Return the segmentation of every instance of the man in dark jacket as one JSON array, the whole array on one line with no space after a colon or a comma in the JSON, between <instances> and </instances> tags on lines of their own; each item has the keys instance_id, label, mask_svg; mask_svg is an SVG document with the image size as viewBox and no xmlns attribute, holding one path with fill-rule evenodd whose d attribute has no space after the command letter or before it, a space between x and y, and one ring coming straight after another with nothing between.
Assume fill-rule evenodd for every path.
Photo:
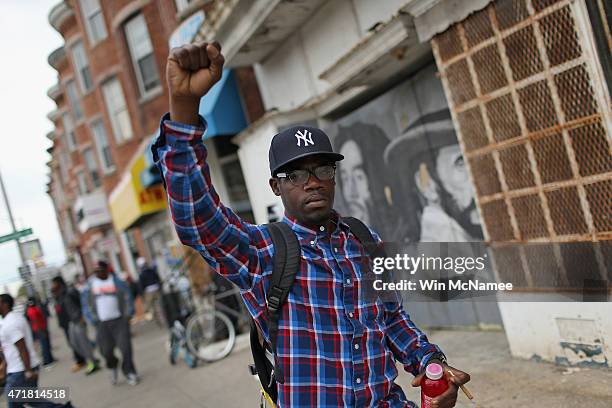
<instances>
[{"instance_id":1,"label":"man in dark jacket","mask_svg":"<svg viewBox=\"0 0 612 408\"><path fill-rule=\"evenodd\" d=\"M160 306L160 300L161 282L155 266L149 265L143 257L139 257L136 262L139 270L139 290L143 298L145 310L149 319L154 318L157 323L161 326L163 326L163 319Z\"/></svg>"},{"instance_id":2,"label":"man in dark jacket","mask_svg":"<svg viewBox=\"0 0 612 408\"><path fill-rule=\"evenodd\" d=\"M83 317L79 291L73 287L68 288L65 282L60 275L52 279L51 291L56 300L56 304L61 308L68 321L68 325L67 336L74 351L83 359L87 361L86 375L89 375L98 370L98 361L95 357L93 347L87 335L86 323Z\"/></svg>"},{"instance_id":3,"label":"man in dark jacket","mask_svg":"<svg viewBox=\"0 0 612 408\"><path fill-rule=\"evenodd\" d=\"M64 333L69 346L73 352L73 358L75 363L72 368L72 372L77 372L86 366L86 361L74 348L71 343L69 333L69 327L70 319L64 307L62 299L65 293L61 293L60 289L67 287L64 280L60 275L52 280L51 292L54 299L54 308L58 323L59 326Z\"/></svg>"}]
</instances>

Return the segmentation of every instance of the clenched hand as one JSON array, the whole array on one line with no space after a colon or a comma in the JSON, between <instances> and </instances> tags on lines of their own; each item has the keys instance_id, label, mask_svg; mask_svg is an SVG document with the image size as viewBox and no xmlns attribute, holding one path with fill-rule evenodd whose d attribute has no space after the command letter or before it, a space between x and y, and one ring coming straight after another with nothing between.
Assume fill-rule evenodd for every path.
<instances>
[{"instance_id":1,"label":"clenched hand","mask_svg":"<svg viewBox=\"0 0 612 408\"><path fill-rule=\"evenodd\" d=\"M203 42L194 44L189 44L172 49L168 57L166 68L166 78L169 90L171 119L182 123L198 125L198 110L200 99L211 89L213 85L221 79L224 61L220 44L216 42L210 43Z\"/></svg>"}]
</instances>

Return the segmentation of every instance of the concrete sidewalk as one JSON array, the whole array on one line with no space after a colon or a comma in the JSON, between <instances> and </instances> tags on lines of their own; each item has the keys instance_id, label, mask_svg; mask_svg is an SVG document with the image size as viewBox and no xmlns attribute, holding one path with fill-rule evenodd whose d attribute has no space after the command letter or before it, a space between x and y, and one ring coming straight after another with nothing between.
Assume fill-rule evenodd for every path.
<instances>
[{"instance_id":1,"label":"concrete sidewalk","mask_svg":"<svg viewBox=\"0 0 612 408\"><path fill-rule=\"evenodd\" d=\"M63 336L55 327L52 333L55 356L60 362L50 371L41 372L41 386L70 386L73 404L78 408L201 407L245 408L259 406L258 385L245 369L251 360L250 349L240 346L224 361L189 369L181 360L175 367L169 364L166 343L168 334L149 322L134 326L135 363L143 382L135 387L128 386L123 378L117 387L109 384L108 371L104 370L87 377L81 372L74 374L70 372L72 361ZM541 408L573 407L612 408L612 370L591 369L571 370L550 364L511 359L504 332L428 331L430 340L440 345L448 355L451 365L469 372L472 377L469 387L482 408L536 407ZM410 387L411 375L401 371L398 381L414 401L419 401L419 391ZM463 408L474 406L461 394L457 406Z\"/></svg>"}]
</instances>

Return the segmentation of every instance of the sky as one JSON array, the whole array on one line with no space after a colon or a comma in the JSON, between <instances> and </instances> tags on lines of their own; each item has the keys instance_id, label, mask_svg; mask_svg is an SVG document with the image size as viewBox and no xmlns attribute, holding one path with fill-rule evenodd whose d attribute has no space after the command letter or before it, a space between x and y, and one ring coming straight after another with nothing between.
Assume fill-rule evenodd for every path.
<instances>
[{"instance_id":1,"label":"sky","mask_svg":"<svg viewBox=\"0 0 612 408\"><path fill-rule=\"evenodd\" d=\"M2 123L0 135L0 169L18 229L30 227L34 233L33 237L40 238L46 263L59 266L64 262L65 254L51 199L46 193L48 168L45 163L51 159L46 150L52 143L45 136L54 126L45 116L57 106L46 94L47 90L57 82L57 72L47 64L47 56L63 43L62 37L48 24L48 12L60 0L0 0L0 119ZM0 243L0 292L7 283L18 279L17 267L20 263L16 242ZM0 236L13 232L4 203L0 199Z\"/></svg>"}]
</instances>

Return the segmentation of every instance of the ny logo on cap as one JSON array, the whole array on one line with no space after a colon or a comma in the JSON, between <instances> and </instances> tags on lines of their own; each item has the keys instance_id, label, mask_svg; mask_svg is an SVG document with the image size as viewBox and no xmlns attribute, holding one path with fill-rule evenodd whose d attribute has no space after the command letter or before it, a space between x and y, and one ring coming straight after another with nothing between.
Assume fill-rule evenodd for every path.
<instances>
[{"instance_id":1,"label":"ny logo on cap","mask_svg":"<svg viewBox=\"0 0 612 408\"><path fill-rule=\"evenodd\" d=\"M305 142L304 143L304 147L307 147L310 143L310 145L314 145L314 143L312 139L312 133L307 130L300 131L298 130L295 135L295 136L297 140L297 146L301 146L301 141Z\"/></svg>"}]
</instances>

